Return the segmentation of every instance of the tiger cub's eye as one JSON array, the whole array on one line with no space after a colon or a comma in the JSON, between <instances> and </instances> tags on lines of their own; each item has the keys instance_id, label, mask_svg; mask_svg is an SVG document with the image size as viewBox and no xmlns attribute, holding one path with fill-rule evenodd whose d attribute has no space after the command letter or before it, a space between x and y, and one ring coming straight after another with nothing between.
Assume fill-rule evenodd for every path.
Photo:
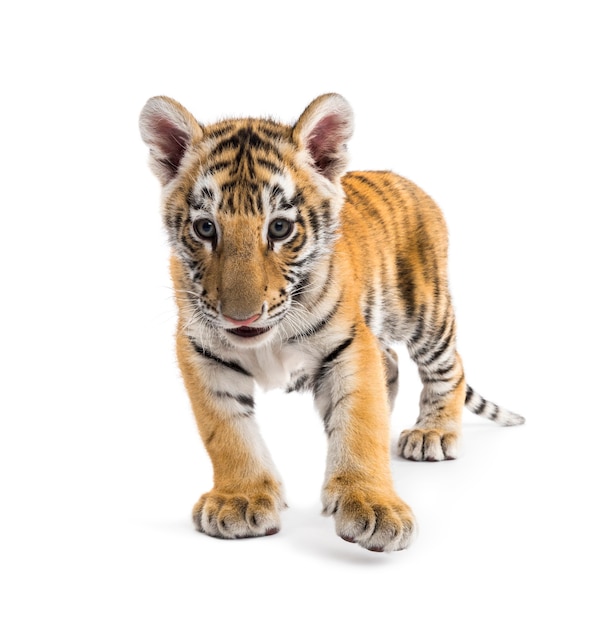
<instances>
[{"instance_id":1,"label":"tiger cub's eye","mask_svg":"<svg viewBox=\"0 0 601 626\"><path fill-rule=\"evenodd\" d=\"M284 239L291 233L293 226L293 222L286 219L278 218L272 221L269 225L268 230L268 234L271 240L280 240Z\"/></svg>"},{"instance_id":2,"label":"tiger cub's eye","mask_svg":"<svg viewBox=\"0 0 601 626\"><path fill-rule=\"evenodd\" d=\"M193 226L194 231L197 236L202 239L209 240L213 239L216 234L216 229L215 225L211 220L205 219L201 219L194 221Z\"/></svg>"}]
</instances>

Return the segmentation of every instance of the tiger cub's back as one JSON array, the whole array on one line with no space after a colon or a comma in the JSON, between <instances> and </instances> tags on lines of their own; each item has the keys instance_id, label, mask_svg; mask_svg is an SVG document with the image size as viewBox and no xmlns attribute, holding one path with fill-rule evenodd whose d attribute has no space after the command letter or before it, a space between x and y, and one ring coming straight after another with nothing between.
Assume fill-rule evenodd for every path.
<instances>
[{"instance_id":1,"label":"tiger cub's back","mask_svg":"<svg viewBox=\"0 0 601 626\"><path fill-rule=\"evenodd\" d=\"M341 216L341 245L361 283L361 303L363 315L373 332L385 342L417 340L415 333L425 324L439 325L441 320L448 313L450 302L447 277L447 259L448 239L446 226L441 211L433 200L413 182L387 171L348 172L342 179L346 200Z\"/></svg>"}]
</instances>

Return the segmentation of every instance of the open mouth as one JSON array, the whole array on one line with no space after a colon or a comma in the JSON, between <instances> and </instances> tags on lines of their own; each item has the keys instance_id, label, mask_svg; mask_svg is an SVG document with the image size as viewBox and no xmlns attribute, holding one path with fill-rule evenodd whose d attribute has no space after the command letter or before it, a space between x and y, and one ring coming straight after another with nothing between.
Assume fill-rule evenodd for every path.
<instances>
[{"instance_id":1,"label":"open mouth","mask_svg":"<svg viewBox=\"0 0 601 626\"><path fill-rule=\"evenodd\" d=\"M265 333L271 329L269 328L257 328L246 326L242 326L237 328L227 329L227 332L243 338L249 338L256 337Z\"/></svg>"}]
</instances>

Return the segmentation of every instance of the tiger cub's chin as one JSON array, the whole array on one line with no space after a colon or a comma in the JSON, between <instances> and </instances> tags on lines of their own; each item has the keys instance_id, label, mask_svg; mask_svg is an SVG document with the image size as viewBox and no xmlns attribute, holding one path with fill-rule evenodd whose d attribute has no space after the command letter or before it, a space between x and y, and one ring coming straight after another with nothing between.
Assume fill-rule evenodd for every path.
<instances>
[{"instance_id":1,"label":"tiger cub's chin","mask_svg":"<svg viewBox=\"0 0 601 626\"><path fill-rule=\"evenodd\" d=\"M276 329L274 326L270 327L256 327L244 326L230 329L222 329L223 335L227 342L237 347L246 348L258 347L270 343L276 333Z\"/></svg>"}]
</instances>

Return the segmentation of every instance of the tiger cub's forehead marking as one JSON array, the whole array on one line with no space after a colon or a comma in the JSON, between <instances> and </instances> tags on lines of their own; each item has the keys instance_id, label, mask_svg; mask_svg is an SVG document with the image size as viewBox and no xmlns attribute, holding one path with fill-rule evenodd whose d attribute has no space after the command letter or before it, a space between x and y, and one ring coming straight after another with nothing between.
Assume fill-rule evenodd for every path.
<instances>
[{"instance_id":1,"label":"tiger cub's forehead marking","mask_svg":"<svg viewBox=\"0 0 601 626\"><path fill-rule=\"evenodd\" d=\"M292 212L296 213L298 209L294 203L296 188L291 176L288 172L283 172L272 175L268 183L264 186L262 194L262 200L263 210L266 215L277 212L278 213L282 212L282 215L289 213L286 217L292 218Z\"/></svg>"},{"instance_id":2,"label":"tiger cub's forehead marking","mask_svg":"<svg viewBox=\"0 0 601 626\"><path fill-rule=\"evenodd\" d=\"M245 189L247 195L258 195L254 203L266 217L277 213L292 219L298 214L298 208L294 203L296 195L296 187L289 173L281 172L271 176L269 180L257 185L259 192L252 193L244 182L240 182L240 189ZM200 216L211 216L215 217L222 206L225 194L213 174L203 174L196 181L188 197L190 212L193 219ZM228 187L227 192L231 193L232 189Z\"/></svg>"},{"instance_id":3,"label":"tiger cub's forehead marking","mask_svg":"<svg viewBox=\"0 0 601 626\"><path fill-rule=\"evenodd\" d=\"M222 193L220 188L213 176L204 174L200 176L194 185L192 190L188 198L192 218L202 215L208 215L215 216L218 208L222 200Z\"/></svg>"},{"instance_id":4,"label":"tiger cub's forehead marking","mask_svg":"<svg viewBox=\"0 0 601 626\"><path fill-rule=\"evenodd\" d=\"M263 180L267 172L272 173L281 171L284 164L282 149L285 142L286 129L268 121L249 118L251 119L226 121L208 129L205 134L205 165L211 173L217 174L222 185L232 186L243 180L250 184Z\"/></svg>"}]
</instances>

